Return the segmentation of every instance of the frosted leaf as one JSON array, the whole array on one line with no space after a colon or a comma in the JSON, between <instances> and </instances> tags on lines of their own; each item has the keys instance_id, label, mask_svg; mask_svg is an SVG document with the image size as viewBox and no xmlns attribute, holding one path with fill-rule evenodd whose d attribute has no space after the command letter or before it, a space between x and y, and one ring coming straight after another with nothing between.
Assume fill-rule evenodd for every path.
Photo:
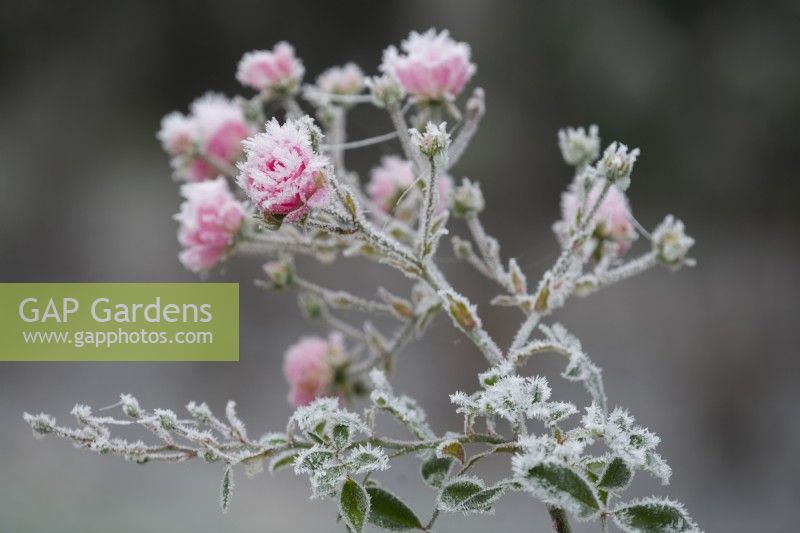
<instances>
[{"instance_id":1,"label":"frosted leaf","mask_svg":"<svg viewBox=\"0 0 800 533\"><path fill-rule=\"evenodd\" d=\"M269 472L272 473L293 464L298 456L298 452L295 450L288 450L275 455L269 462L268 467Z\"/></svg>"},{"instance_id":2,"label":"frosted leaf","mask_svg":"<svg viewBox=\"0 0 800 533\"><path fill-rule=\"evenodd\" d=\"M220 492L220 503L223 513L227 513L229 509L234 486L233 475L233 470L229 465L225 471L221 485Z\"/></svg>"},{"instance_id":3,"label":"frosted leaf","mask_svg":"<svg viewBox=\"0 0 800 533\"><path fill-rule=\"evenodd\" d=\"M553 427L578 412L577 408L572 404L568 402L546 402L532 407L528 414L533 419L541 420L547 427Z\"/></svg>"},{"instance_id":4,"label":"frosted leaf","mask_svg":"<svg viewBox=\"0 0 800 533\"><path fill-rule=\"evenodd\" d=\"M361 474L369 472L387 470L389 467L389 459L383 449L373 447L367 444L359 446L350 453L347 460L347 466L351 473L356 474Z\"/></svg>"},{"instance_id":5,"label":"frosted leaf","mask_svg":"<svg viewBox=\"0 0 800 533\"><path fill-rule=\"evenodd\" d=\"M27 412L23 414L23 418L30 426L36 436L43 436L52 433L56 427L56 419L50 415L43 413L32 415Z\"/></svg>"},{"instance_id":6,"label":"frosted leaf","mask_svg":"<svg viewBox=\"0 0 800 533\"><path fill-rule=\"evenodd\" d=\"M285 433L275 432L269 432L262 435L258 440L258 444L269 447L274 446L280 446L286 444L287 438Z\"/></svg>"},{"instance_id":7,"label":"frosted leaf","mask_svg":"<svg viewBox=\"0 0 800 533\"><path fill-rule=\"evenodd\" d=\"M583 448L581 443L574 442L560 443L548 436L523 438L519 444L524 447L525 451L512 457L512 468L515 480L521 484L523 488L535 497L549 504L564 508L581 519L587 519L596 515L600 508L600 503L596 490L576 464Z\"/></svg>"},{"instance_id":8,"label":"frosted leaf","mask_svg":"<svg viewBox=\"0 0 800 533\"><path fill-rule=\"evenodd\" d=\"M614 509L611 515L616 525L622 530L629 533L645 533L649 532L672 533L700 533L700 529L688 513L683 504L674 500L652 496L648 498L640 499L620 504Z\"/></svg>"},{"instance_id":9,"label":"frosted leaf","mask_svg":"<svg viewBox=\"0 0 800 533\"><path fill-rule=\"evenodd\" d=\"M558 322L549 327L543 324L538 327L546 336L545 341L541 342L541 347L545 349L550 344L566 354L569 358L566 369L561 375L565 379L582 383L594 402L604 410L606 405L606 397L603 384L601 368L595 365L584 351L580 342L575 336L571 334Z\"/></svg>"},{"instance_id":10,"label":"frosted leaf","mask_svg":"<svg viewBox=\"0 0 800 533\"><path fill-rule=\"evenodd\" d=\"M233 429L237 436L243 440L247 440L247 435L246 428L242 420L238 416L236 409L236 401L228 401L225 412L228 422Z\"/></svg>"},{"instance_id":11,"label":"frosted leaf","mask_svg":"<svg viewBox=\"0 0 800 533\"><path fill-rule=\"evenodd\" d=\"M368 435L372 434L369 429L358 415L345 410L338 407L338 400L334 398L318 398L308 405L298 408L290 420L290 426L293 422L301 431L314 434L326 440L330 440L333 428L339 425L347 426L351 435L358 432Z\"/></svg>"},{"instance_id":12,"label":"frosted leaf","mask_svg":"<svg viewBox=\"0 0 800 533\"><path fill-rule=\"evenodd\" d=\"M144 413L139 404L136 398L129 394L120 394L120 402L124 413L131 418L138 419L142 417Z\"/></svg>"},{"instance_id":13,"label":"frosted leaf","mask_svg":"<svg viewBox=\"0 0 800 533\"><path fill-rule=\"evenodd\" d=\"M318 499L324 497L331 497L335 495L342 483L346 478L347 471L345 467L341 465L333 465L316 471L310 478L312 492L311 499Z\"/></svg>"},{"instance_id":14,"label":"frosted leaf","mask_svg":"<svg viewBox=\"0 0 800 533\"><path fill-rule=\"evenodd\" d=\"M397 396L393 391L384 372L378 369L370 370L369 376L374 388L369 396L374 406L389 413L402 423L407 426L414 435L421 439L428 439L436 436L429 426L426 420L426 415L424 411L415 400L405 395Z\"/></svg>"},{"instance_id":15,"label":"frosted leaf","mask_svg":"<svg viewBox=\"0 0 800 533\"><path fill-rule=\"evenodd\" d=\"M294 461L294 469L296 474L312 474L319 470L335 464L335 452L319 445L316 445L311 448L305 450L299 453Z\"/></svg>"},{"instance_id":16,"label":"frosted leaf","mask_svg":"<svg viewBox=\"0 0 800 533\"><path fill-rule=\"evenodd\" d=\"M497 365L493 366L489 369L479 374L478 379L481 386L486 387L493 385L500 379L513 373L515 366L508 361L504 361Z\"/></svg>"},{"instance_id":17,"label":"frosted leaf","mask_svg":"<svg viewBox=\"0 0 800 533\"><path fill-rule=\"evenodd\" d=\"M501 486L486 488L484 483L480 478L465 476L460 476L445 483L437 498L437 509L448 512L460 512L464 514L489 513L493 512L492 506L494 502L502 496L505 491L505 487Z\"/></svg>"},{"instance_id":18,"label":"frosted leaf","mask_svg":"<svg viewBox=\"0 0 800 533\"><path fill-rule=\"evenodd\" d=\"M154 409L154 415L161 428L167 431L173 431L177 429L179 425L178 419L175 413L168 409Z\"/></svg>"},{"instance_id":19,"label":"frosted leaf","mask_svg":"<svg viewBox=\"0 0 800 533\"><path fill-rule=\"evenodd\" d=\"M211 410L205 402L198 404L192 400L186 406L187 411L188 411L198 424L203 425L209 424L213 416Z\"/></svg>"},{"instance_id":20,"label":"frosted leaf","mask_svg":"<svg viewBox=\"0 0 800 533\"><path fill-rule=\"evenodd\" d=\"M596 437L602 437L613 454L620 457L633 468L640 469L647 471L660 480L663 484L667 484L672 471L661 456L654 451L661 439L646 428L636 424L634 418L625 410L621 408L614 409L608 416L604 415L595 403L586 409L586 413L582 419L582 424L584 428Z\"/></svg>"}]
</instances>

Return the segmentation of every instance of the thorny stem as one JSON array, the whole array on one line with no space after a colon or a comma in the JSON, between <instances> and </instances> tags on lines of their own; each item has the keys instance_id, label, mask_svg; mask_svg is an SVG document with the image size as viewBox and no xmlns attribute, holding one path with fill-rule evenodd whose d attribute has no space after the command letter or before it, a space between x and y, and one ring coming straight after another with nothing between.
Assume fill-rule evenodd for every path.
<instances>
[{"instance_id":1,"label":"thorny stem","mask_svg":"<svg viewBox=\"0 0 800 533\"><path fill-rule=\"evenodd\" d=\"M390 307L384 303L365 299L351 294L345 291L328 289L310 281L300 277L296 273L293 277L294 283L301 289L318 295L327 303L332 306L341 309L362 311L368 313L379 313L394 316Z\"/></svg>"},{"instance_id":2,"label":"thorny stem","mask_svg":"<svg viewBox=\"0 0 800 533\"><path fill-rule=\"evenodd\" d=\"M287 116L292 119L298 119L302 117L305 113L300 106L294 96L288 96L282 99L282 103L286 112Z\"/></svg>"},{"instance_id":3,"label":"thorny stem","mask_svg":"<svg viewBox=\"0 0 800 533\"><path fill-rule=\"evenodd\" d=\"M398 133L394 131L388 133L379 135L372 137L355 141L347 142L343 142L339 144L325 144L320 147L324 151L347 150L362 148L385 142L394 139L398 137Z\"/></svg>"},{"instance_id":4,"label":"thorny stem","mask_svg":"<svg viewBox=\"0 0 800 533\"><path fill-rule=\"evenodd\" d=\"M465 152L472 138L477 131L479 123L485 113L485 104L484 91L480 88L476 88L467 103L467 116L458 134L454 140L448 152L449 157L447 165L447 169L452 168L460 159Z\"/></svg>"},{"instance_id":5,"label":"thorny stem","mask_svg":"<svg viewBox=\"0 0 800 533\"><path fill-rule=\"evenodd\" d=\"M429 179L425 185L424 203L419 231L419 250L420 260L423 261L429 256L432 250L432 246L431 242L432 238L431 231L434 215L436 200L438 193L437 189L438 173L437 167L435 159L432 157L429 159L430 169Z\"/></svg>"},{"instance_id":6,"label":"thorny stem","mask_svg":"<svg viewBox=\"0 0 800 533\"><path fill-rule=\"evenodd\" d=\"M408 126L402 111L398 104L393 104L386 107L399 138L400 143L407 160L412 162L417 174L422 167L418 153L414 148L412 144Z\"/></svg>"},{"instance_id":7,"label":"thorny stem","mask_svg":"<svg viewBox=\"0 0 800 533\"><path fill-rule=\"evenodd\" d=\"M550 276L557 277L563 275L573 255L578 253L583 243L593 229L592 221L600 205L604 200L612 184L607 180L600 194L590 209L589 214L579 225L569 244L564 248L553 266L543 275L543 280ZM509 355L518 351L527 341L542 316L552 310L549 305L544 309L540 311L532 309L516 334L509 350ZM544 290L549 288L540 282L539 286Z\"/></svg>"}]
</instances>

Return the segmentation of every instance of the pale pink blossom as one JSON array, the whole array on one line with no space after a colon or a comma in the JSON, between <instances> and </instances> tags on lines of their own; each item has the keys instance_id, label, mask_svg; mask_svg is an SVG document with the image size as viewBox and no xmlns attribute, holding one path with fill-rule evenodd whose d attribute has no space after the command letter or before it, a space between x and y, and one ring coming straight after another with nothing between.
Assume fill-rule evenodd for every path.
<instances>
[{"instance_id":1,"label":"pale pink blossom","mask_svg":"<svg viewBox=\"0 0 800 533\"><path fill-rule=\"evenodd\" d=\"M343 66L336 66L328 69L318 76L316 83L321 90L327 93L342 95L351 95L359 93L364 87L365 81L363 73L357 65L351 62Z\"/></svg>"},{"instance_id":2,"label":"pale pink blossom","mask_svg":"<svg viewBox=\"0 0 800 533\"><path fill-rule=\"evenodd\" d=\"M306 337L289 347L285 355L283 369L284 375L290 386L288 398L291 403L297 407L309 404L317 397L336 395L332 388L337 367L346 362L347 358L341 333L332 333L327 340L319 337Z\"/></svg>"},{"instance_id":3,"label":"pale pink blossom","mask_svg":"<svg viewBox=\"0 0 800 533\"><path fill-rule=\"evenodd\" d=\"M408 190L416 181L412 164L408 161L396 156L384 156L381 160L381 165L372 169L369 181L366 186L366 191L375 208L386 213L393 213L398 206L398 201L403 204L410 202L418 202L422 200L421 189ZM447 207L449 198L454 186L452 178L448 175L440 175L437 181L438 200L437 207L437 213L444 211Z\"/></svg>"},{"instance_id":4,"label":"pale pink blossom","mask_svg":"<svg viewBox=\"0 0 800 533\"><path fill-rule=\"evenodd\" d=\"M245 54L239 62L236 77L239 82L258 91L266 91L269 96L293 93L297 88L305 72L303 64L295 55L294 49L288 42L278 42L271 51L253 51Z\"/></svg>"},{"instance_id":5,"label":"pale pink blossom","mask_svg":"<svg viewBox=\"0 0 800 533\"><path fill-rule=\"evenodd\" d=\"M401 195L412 185L415 180L412 165L409 161L396 156L384 156L381 160L381 165L371 171L370 180L366 186L366 190L375 207L387 213L392 211Z\"/></svg>"},{"instance_id":6,"label":"pale pink blossom","mask_svg":"<svg viewBox=\"0 0 800 533\"><path fill-rule=\"evenodd\" d=\"M199 146L202 153L227 163L234 163L243 153L242 141L252 134L240 105L220 94L209 93L192 103L191 110L197 132Z\"/></svg>"},{"instance_id":7,"label":"pale pink blossom","mask_svg":"<svg viewBox=\"0 0 800 533\"><path fill-rule=\"evenodd\" d=\"M240 105L222 95L214 93L208 93L192 102L189 116L184 116L179 113L172 113L164 118L158 136L167 152L173 155L172 165L178 178L191 182L214 179L220 174L219 166L232 166L241 156L243 152L242 141L252 133Z\"/></svg>"},{"instance_id":8,"label":"pale pink blossom","mask_svg":"<svg viewBox=\"0 0 800 533\"><path fill-rule=\"evenodd\" d=\"M181 193L186 200L181 204L180 211L174 218L180 223L178 238L184 249L179 255L180 262L188 269L196 273L209 270L222 260L228 251L241 227L245 216L245 210L241 203L236 200L231 192L225 179L220 177L214 180L184 184L181 188Z\"/></svg>"},{"instance_id":9,"label":"pale pink blossom","mask_svg":"<svg viewBox=\"0 0 800 533\"><path fill-rule=\"evenodd\" d=\"M161 128L157 135L165 151L174 156L188 152L191 148L196 135L192 119L178 112L172 112L164 117L161 122Z\"/></svg>"},{"instance_id":10,"label":"pale pink blossom","mask_svg":"<svg viewBox=\"0 0 800 533\"><path fill-rule=\"evenodd\" d=\"M245 141L246 160L241 165L237 182L263 215L295 221L303 217L310 209L324 206L329 196L328 175L330 171L330 161L315 150L315 145L318 140L319 132L308 119L288 120L282 125L274 117L266 126L266 130Z\"/></svg>"},{"instance_id":11,"label":"pale pink blossom","mask_svg":"<svg viewBox=\"0 0 800 533\"><path fill-rule=\"evenodd\" d=\"M597 224L594 236L613 242L616 246L616 251L619 255L623 254L630 248L632 241L638 237L633 225L631 212L628 200L625 194L616 187L611 187L597 209L595 217ZM562 216L562 221L555 226L556 232L560 234L562 241L566 239L570 228L574 228L579 206L578 196L573 190L563 193L561 202ZM587 210L591 207L597 199L604 186L603 182L598 182L591 188L585 203Z\"/></svg>"},{"instance_id":12,"label":"pale pink blossom","mask_svg":"<svg viewBox=\"0 0 800 533\"><path fill-rule=\"evenodd\" d=\"M433 28L422 34L413 31L401 44L402 53L396 47L391 46L385 50L381 70L395 78L407 93L422 101L436 101L453 99L459 95L476 70L476 66L470 61L471 54L469 46L462 42L456 42L449 36L449 32L445 30L437 34Z\"/></svg>"}]
</instances>

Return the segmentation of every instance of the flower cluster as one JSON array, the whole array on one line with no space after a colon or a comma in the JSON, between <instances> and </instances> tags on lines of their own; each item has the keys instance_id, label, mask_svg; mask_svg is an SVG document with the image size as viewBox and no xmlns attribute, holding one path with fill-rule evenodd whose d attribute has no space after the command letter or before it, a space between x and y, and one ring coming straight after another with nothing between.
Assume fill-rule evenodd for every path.
<instances>
[{"instance_id":1,"label":"flower cluster","mask_svg":"<svg viewBox=\"0 0 800 533\"><path fill-rule=\"evenodd\" d=\"M478 182L464 178L454 187L454 169L476 134L487 106L480 87L458 102L476 70L468 46L432 29L385 49L379 75L368 77L354 63L328 69L300 91L305 70L291 45L279 42L272 50L245 53L235 77L257 94L231 99L210 93L191 104L189 114L167 114L158 136L183 184L179 221L180 261L191 271L205 273L233 256L258 256L264 267L255 285L269 290L296 291L302 313L328 335L305 335L285 352L282 364L290 403L295 409L284 431L251 436L231 401L220 418L204 403L188 403L188 420L168 409L147 409L129 394L119 397L123 419L97 415L86 405L73 408L77 428L62 426L50 414L23 415L36 435L54 435L87 449L141 463L186 461L196 458L224 465L219 497L223 511L230 509L236 469L251 475L290 468L309 479L312 497L337 500L337 518L353 533L362 533L368 523L387 531L432 530L439 515L492 513L509 491L524 492L547 505L556 531L569 531L569 519L612 521L626 532L698 532L684 506L668 498L622 499L636 472L645 470L666 484L672 471L656 450L660 439L620 408L609 411L601 371L578 340L561 325L539 323L575 297L585 296L661 264L673 269L695 264L688 254L694 243L679 220L669 215L650 233L634 218L626 193L639 152L615 141L602 150L597 126L560 130L557 143L573 174L561 199L561 219L553 225L560 249L539 279L530 281L520 261L503 257L499 242L481 224L486 202ZM477 376L480 388L473 393L455 392L449 397L464 420L460 431L436 431L419 403L391 386L390 377L405 347L423 334L441 314L490 366ZM476 304L457 289L440 266L439 243L450 234L451 213L463 224L462 234L449 237L456 255L499 289L490 303L518 309L522 316L510 347L501 348ZM402 273L410 282L406 289L387 290L366 278L356 280L364 295L328 287L306 278L305 255L326 265L356 256ZM425 521L400 496L381 487L376 477L400 456L418 457L420 482L431 489L436 511ZM553 400L555 381L523 371L526 363L539 354L557 354L567 362L560 377L581 384L590 397L586 402ZM348 112L360 104L374 105L394 130L372 138L347 141ZM396 141L402 153L387 153L367 174L346 157L348 150ZM492 481L467 474L474 464L489 456L511 456L505 476ZM155 443L113 436L114 426L126 424L146 431ZM378 417L391 417L407 436L389 439L380 435ZM636 243L650 240L643 254L633 257Z\"/></svg>"}]
</instances>

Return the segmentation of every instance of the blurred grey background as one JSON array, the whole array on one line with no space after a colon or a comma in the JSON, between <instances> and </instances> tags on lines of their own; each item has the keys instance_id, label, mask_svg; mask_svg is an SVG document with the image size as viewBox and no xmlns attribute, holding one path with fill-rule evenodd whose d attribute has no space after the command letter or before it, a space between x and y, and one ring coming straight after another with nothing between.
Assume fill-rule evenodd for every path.
<instances>
[{"instance_id":1,"label":"blurred grey background","mask_svg":"<svg viewBox=\"0 0 800 533\"><path fill-rule=\"evenodd\" d=\"M411 29L449 28L456 39L470 42L478 69L474 82L486 88L489 112L471 150L454 173L481 181L490 207L484 222L535 280L557 253L549 227L558 215L558 196L570 176L556 149L556 130L565 125L599 124L604 142L617 139L643 148L630 193L637 218L651 228L669 211L683 219L696 240L697 268L674 274L661 269L584 300L574 300L555 317L581 338L587 350L604 369L611 403L622 405L664 438L661 450L674 469L673 485L663 488L641 474L634 483L633 494L669 494L683 500L706 531L797 532L800 429L797 344L799 151L800 87L800 3L793 1L459 2L8 2L0 13L0 281L193 281L178 263L174 221L179 195L155 136L160 117L211 88L230 94L242 91L232 76L241 53L286 39L295 44L311 78L328 65L353 60L370 73L377 69L383 48L404 38ZM122 392L133 393L147 407L181 408L190 399L204 399L220 411L229 397L237 400L252 432L281 428L290 412L280 368L284 348L302 333L320 328L302 322L292 294L267 294L250 288L258 262L232 264L220 278L242 282L240 363L0 364L0 532L227 532L338 531L332 502L309 502L307 482L288 473L239 480L231 512L223 516L216 505L221 468L207 464L139 466L77 450L61 440L34 441L20 413L48 411L65 423L75 401L107 406ZM446 394L476 388L474 374L484 368L481 356L439 317L425 341L411 345L398 361L396 388L420 399L437 429L459 427ZM544 506L520 494L506 498L494 517L445 516L438 531L549 531ZM494 289L466 267L448 259L448 250L442 260L458 285L479 301L489 329L507 343L520 319L516 313L487 306ZM403 278L356 261L330 270L303 260L300 267L325 282L357 290L366 273L395 289L406 287ZM434 496L420 485L413 460L389 470L382 479L428 517ZM359 108L353 116L352 139L385 132L391 127L383 114ZM583 398L581 390L557 378L564 362L543 357L528 368L551 377L558 397ZM352 165L364 174L382 151L377 148L353 153ZM509 467L504 458L478 471L490 479Z\"/></svg>"}]
</instances>

